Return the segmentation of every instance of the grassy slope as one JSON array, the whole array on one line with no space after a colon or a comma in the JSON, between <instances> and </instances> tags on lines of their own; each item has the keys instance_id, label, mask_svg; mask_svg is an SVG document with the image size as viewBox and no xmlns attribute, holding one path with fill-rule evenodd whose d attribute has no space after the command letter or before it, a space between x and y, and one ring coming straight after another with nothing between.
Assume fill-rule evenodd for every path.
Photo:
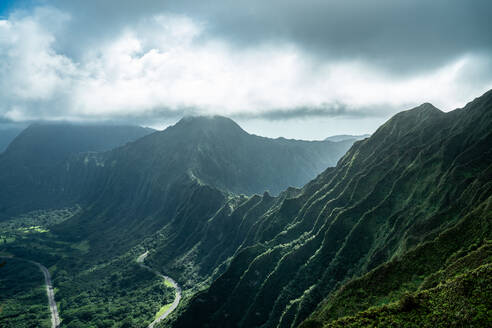
<instances>
[{"instance_id":1,"label":"grassy slope","mask_svg":"<svg viewBox=\"0 0 492 328\"><path fill-rule=\"evenodd\" d=\"M492 327L492 265L488 263L468 272L446 281L433 288L406 295L398 302L364 311L355 316L342 318L323 327L429 327ZM313 325L305 325L305 327L322 327Z\"/></svg>"},{"instance_id":2,"label":"grassy slope","mask_svg":"<svg viewBox=\"0 0 492 328\"><path fill-rule=\"evenodd\" d=\"M404 293L433 287L439 283L469 269L475 268L479 265L491 262L490 255L491 244L484 241L492 238L492 198L490 197L474 211L461 220L458 224L446 230L433 240L422 244L399 257L380 266L359 278L355 279L344 285L326 299L303 325L307 327L311 325L326 323L343 316L352 315L373 306L381 305L398 300ZM473 252L475 248L484 243L479 252Z\"/></svg>"}]
</instances>

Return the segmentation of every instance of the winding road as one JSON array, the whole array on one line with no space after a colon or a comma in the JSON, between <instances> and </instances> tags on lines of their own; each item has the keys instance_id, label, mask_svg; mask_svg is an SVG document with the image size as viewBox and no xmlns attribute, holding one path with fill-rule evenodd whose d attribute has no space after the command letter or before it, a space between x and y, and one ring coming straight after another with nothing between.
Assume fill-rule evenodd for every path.
<instances>
[{"instance_id":1,"label":"winding road","mask_svg":"<svg viewBox=\"0 0 492 328\"><path fill-rule=\"evenodd\" d=\"M38 262L33 261L16 257L16 259L30 263L37 266L43 274L45 282L51 316L52 328L59 328L61 323L54 295L53 285L52 285L50 272L45 266ZM169 308L149 325L148 328L153 328L159 322L164 319L177 308L181 299L181 289L177 283L171 278L162 274L155 270L144 264L144 261L148 254L148 250L137 258L137 263L142 267L152 272L170 283L175 288L175 297L173 302ZM0 258L13 258L13 256L0 256Z\"/></svg>"},{"instance_id":2,"label":"winding road","mask_svg":"<svg viewBox=\"0 0 492 328\"><path fill-rule=\"evenodd\" d=\"M37 262L20 258L16 258L16 259L30 263L36 265L40 270L43 273L46 287L46 290L48 298L51 317L52 328L59 328L61 320L60 319L56 303L54 296L54 292L51 280L51 276L49 270L43 265ZM4 258L13 258L13 256L8 257L1 257Z\"/></svg>"},{"instance_id":3,"label":"winding road","mask_svg":"<svg viewBox=\"0 0 492 328\"><path fill-rule=\"evenodd\" d=\"M168 309L161 315L152 322L147 328L153 328L159 322L164 319L177 308L181 299L181 289L178 285L173 279L169 277L164 275L157 271L144 264L144 261L148 254L148 250L146 252L140 255L137 259L137 263L142 267L152 272L158 276L166 280L174 287L175 291L175 296L174 300L169 309Z\"/></svg>"}]
</instances>

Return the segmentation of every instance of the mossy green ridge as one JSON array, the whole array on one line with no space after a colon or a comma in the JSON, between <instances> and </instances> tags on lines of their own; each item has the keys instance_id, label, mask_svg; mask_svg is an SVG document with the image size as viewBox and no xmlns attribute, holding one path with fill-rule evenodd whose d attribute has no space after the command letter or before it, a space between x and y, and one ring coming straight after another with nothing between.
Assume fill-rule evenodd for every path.
<instances>
[{"instance_id":1,"label":"mossy green ridge","mask_svg":"<svg viewBox=\"0 0 492 328\"><path fill-rule=\"evenodd\" d=\"M317 328L340 327L490 327L492 323L492 264L489 263L481 266L476 269L446 281L431 289L414 293L405 294L398 302L378 307L371 308L354 316L342 318L325 325L319 325L313 322L304 324L303 327Z\"/></svg>"},{"instance_id":2,"label":"mossy green ridge","mask_svg":"<svg viewBox=\"0 0 492 328\"><path fill-rule=\"evenodd\" d=\"M202 247L211 236L196 241L192 253L199 254L207 250L209 259L221 259L220 254L230 256L215 272L210 287L196 294L177 318L168 322L175 327L191 327L198 321L202 327L297 327L315 311L325 314L328 321L397 299L406 291L415 291L428 278L446 268L445 263L452 260L454 254L491 238L490 198L492 193L492 90L463 108L445 113L428 104L397 114L376 131L369 139L356 142L335 168L330 168L300 190L290 190L273 199L269 196L246 200L221 217L228 227L222 231L216 226L214 236L223 236L227 228L227 242L218 241L218 249ZM271 204L257 213L254 218L248 218L248 208L264 201ZM366 280L353 287L339 288L358 276ZM345 294L352 301L345 306Z\"/></svg>"}]
</instances>

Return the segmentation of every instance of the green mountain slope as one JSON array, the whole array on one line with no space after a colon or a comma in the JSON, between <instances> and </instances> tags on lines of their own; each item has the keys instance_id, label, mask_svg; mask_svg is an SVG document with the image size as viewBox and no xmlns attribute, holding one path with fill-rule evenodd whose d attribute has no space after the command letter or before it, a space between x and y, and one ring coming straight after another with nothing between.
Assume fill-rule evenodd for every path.
<instances>
[{"instance_id":1,"label":"green mountain slope","mask_svg":"<svg viewBox=\"0 0 492 328\"><path fill-rule=\"evenodd\" d=\"M231 254L232 258L220 269L209 288L195 295L174 323L173 327L191 327L198 321L204 327L294 327L302 323L324 299L353 277L361 276L388 261L400 258L416 247L430 243L467 217L482 222L462 244L453 245L451 241L444 243L448 252L437 258L425 255L417 256L419 262L433 261L435 266L422 274L438 271L446 258L462 247L467 247L478 238L490 238L489 216L484 211L491 195L492 150L492 91L461 108L445 114L428 103L414 109L397 114L368 139L356 142L335 168L329 169L302 189L272 200L256 198L255 203L269 201L271 208L262 208L253 219L246 207L252 200L230 209L220 221L229 223L227 232L237 238L209 251L208 258L220 258L219 253ZM413 277L415 267L402 270ZM201 240L194 249L197 253L206 240ZM418 286L417 278L405 278Z\"/></svg>"},{"instance_id":2,"label":"green mountain slope","mask_svg":"<svg viewBox=\"0 0 492 328\"><path fill-rule=\"evenodd\" d=\"M361 277L349 282L330 295L307 320L303 323L302 327L321 327L340 317L356 314L369 308L397 301L407 293L413 293L419 290L427 290L487 263L492 263L492 248L491 242L486 240L491 238L492 206L492 200L490 196L486 202L464 218L456 225L444 231L433 240L422 244L401 256L381 265Z\"/></svg>"},{"instance_id":3,"label":"green mountain slope","mask_svg":"<svg viewBox=\"0 0 492 328\"><path fill-rule=\"evenodd\" d=\"M475 270L446 281L438 286L431 289L412 294L405 295L398 303L370 309L360 313L355 316L342 318L323 327L452 327L490 327L492 323L492 316L490 312L492 307L492 268L490 263L481 266ZM303 327L318 327L313 325L306 325Z\"/></svg>"}]
</instances>

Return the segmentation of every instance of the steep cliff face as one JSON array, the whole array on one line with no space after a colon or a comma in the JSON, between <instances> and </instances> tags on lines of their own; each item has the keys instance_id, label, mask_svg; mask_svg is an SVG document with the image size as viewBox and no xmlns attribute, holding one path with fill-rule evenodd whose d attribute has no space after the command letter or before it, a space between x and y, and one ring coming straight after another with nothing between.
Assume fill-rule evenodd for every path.
<instances>
[{"instance_id":1,"label":"steep cliff face","mask_svg":"<svg viewBox=\"0 0 492 328\"><path fill-rule=\"evenodd\" d=\"M10 144L4 153L0 154L0 205L0 217L25 212L33 209L55 207L59 206L68 199L63 195L65 187L62 183L62 177L66 167L66 160L73 154L84 152L97 152L106 151L125 144L153 132L155 130L134 126L117 126L54 124L33 124L21 132Z\"/></svg>"},{"instance_id":2,"label":"steep cliff face","mask_svg":"<svg viewBox=\"0 0 492 328\"><path fill-rule=\"evenodd\" d=\"M259 210L256 220L250 217L244 207L251 206L252 199L220 219L231 224L229 230L238 241L224 243L220 250L233 255L227 267L206 290L194 296L187 307L174 323L174 327L190 327L198 321L204 327L295 327L308 317L320 303L343 283L377 268L385 262L404 256L414 248L434 242L444 232L468 218L479 227L473 230L464 243L455 244L450 240L446 242L447 256L477 238L490 238L489 218L484 211L491 197L492 143L492 91L461 108L446 114L428 104L397 114L368 139L356 142L335 168L330 168L299 191L293 191L273 200L256 198L255 203L271 202L270 208ZM423 256L415 263L437 262L434 257ZM441 268L438 263L433 269Z\"/></svg>"}]
</instances>

